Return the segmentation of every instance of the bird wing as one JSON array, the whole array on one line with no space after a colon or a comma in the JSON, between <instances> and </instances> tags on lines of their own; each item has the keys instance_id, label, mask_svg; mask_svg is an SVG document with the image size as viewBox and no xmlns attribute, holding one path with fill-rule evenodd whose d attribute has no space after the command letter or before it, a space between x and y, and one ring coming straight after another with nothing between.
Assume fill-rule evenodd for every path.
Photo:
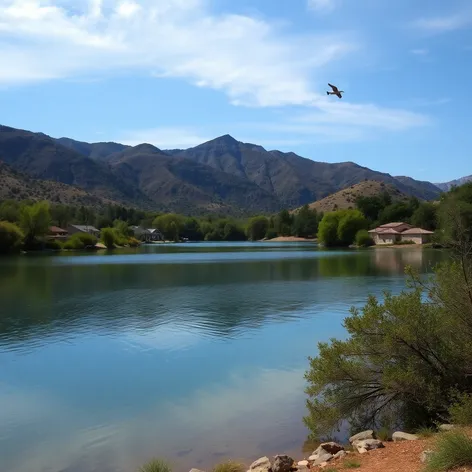
<instances>
[{"instance_id":1,"label":"bird wing","mask_svg":"<svg viewBox=\"0 0 472 472\"><path fill-rule=\"evenodd\" d=\"M339 91L335 94L340 98L342 98L342 96L340 92Z\"/></svg>"},{"instance_id":2,"label":"bird wing","mask_svg":"<svg viewBox=\"0 0 472 472\"><path fill-rule=\"evenodd\" d=\"M332 90L336 93L338 93L338 88L334 85L328 83L328 86L332 88Z\"/></svg>"}]
</instances>

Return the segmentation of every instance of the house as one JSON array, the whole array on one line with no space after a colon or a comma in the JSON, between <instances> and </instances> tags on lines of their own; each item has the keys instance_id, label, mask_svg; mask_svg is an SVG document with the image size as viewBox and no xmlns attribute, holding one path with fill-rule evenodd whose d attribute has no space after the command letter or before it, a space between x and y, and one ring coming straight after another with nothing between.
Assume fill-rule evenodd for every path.
<instances>
[{"instance_id":1,"label":"house","mask_svg":"<svg viewBox=\"0 0 472 472\"><path fill-rule=\"evenodd\" d=\"M50 239L66 239L68 235L67 231L59 227L55 226L50 226L49 229L47 237Z\"/></svg>"},{"instance_id":2,"label":"house","mask_svg":"<svg viewBox=\"0 0 472 472\"><path fill-rule=\"evenodd\" d=\"M424 244L430 242L433 232L420 228L416 228L406 223L400 222L395 222L382 225L370 231L369 232L376 245L390 245L408 241L410 241L416 244Z\"/></svg>"},{"instance_id":3,"label":"house","mask_svg":"<svg viewBox=\"0 0 472 472\"><path fill-rule=\"evenodd\" d=\"M131 226L131 230L132 230L135 238L141 241L147 242L158 241L163 241L164 237L160 231L156 229L151 229L145 228L138 226Z\"/></svg>"},{"instance_id":4,"label":"house","mask_svg":"<svg viewBox=\"0 0 472 472\"><path fill-rule=\"evenodd\" d=\"M96 237L100 237L100 230L91 225L68 225L67 232L68 230L69 235L72 235L76 233L88 233Z\"/></svg>"}]
</instances>

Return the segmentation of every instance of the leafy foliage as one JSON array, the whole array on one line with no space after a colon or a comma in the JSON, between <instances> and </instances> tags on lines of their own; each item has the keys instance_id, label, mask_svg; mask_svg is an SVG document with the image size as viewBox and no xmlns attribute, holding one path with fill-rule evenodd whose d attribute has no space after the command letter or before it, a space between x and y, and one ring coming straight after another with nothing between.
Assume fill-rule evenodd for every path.
<instances>
[{"instance_id":1,"label":"leafy foliage","mask_svg":"<svg viewBox=\"0 0 472 472\"><path fill-rule=\"evenodd\" d=\"M85 233L74 233L64 244L64 249L69 249L78 250L87 248L95 246L97 243L97 238L91 234Z\"/></svg>"},{"instance_id":2,"label":"leafy foliage","mask_svg":"<svg viewBox=\"0 0 472 472\"><path fill-rule=\"evenodd\" d=\"M263 239L266 235L269 228L269 219L264 216L258 216L250 219L247 226L246 233L249 240L256 241Z\"/></svg>"},{"instance_id":3,"label":"leafy foliage","mask_svg":"<svg viewBox=\"0 0 472 472\"><path fill-rule=\"evenodd\" d=\"M472 439L466 433L459 431L450 431L439 436L436 444L435 451L428 463L425 469L426 472L448 472L464 466L472 466Z\"/></svg>"},{"instance_id":4,"label":"leafy foliage","mask_svg":"<svg viewBox=\"0 0 472 472\"><path fill-rule=\"evenodd\" d=\"M37 239L45 236L48 232L51 221L51 217L49 209L49 203L44 201L35 203L29 206L27 205L22 206L20 210L19 221L20 226L24 233L25 243L27 247L33 246Z\"/></svg>"},{"instance_id":5,"label":"leafy foliage","mask_svg":"<svg viewBox=\"0 0 472 472\"><path fill-rule=\"evenodd\" d=\"M18 251L21 247L23 240L24 235L19 227L12 223L7 221L0 221L0 253L10 253Z\"/></svg>"},{"instance_id":6,"label":"leafy foliage","mask_svg":"<svg viewBox=\"0 0 472 472\"><path fill-rule=\"evenodd\" d=\"M356 233L355 240L355 244L359 247L368 247L374 245L374 241L366 229L361 229Z\"/></svg>"},{"instance_id":7,"label":"leafy foliage","mask_svg":"<svg viewBox=\"0 0 472 472\"><path fill-rule=\"evenodd\" d=\"M326 213L321 221L319 226L318 237L321 242L327 247L340 246L348 246L354 242L357 232L368 227L368 222L362 213L358 210L338 210L340 211Z\"/></svg>"},{"instance_id":8,"label":"leafy foliage","mask_svg":"<svg viewBox=\"0 0 472 472\"><path fill-rule=\"evenodd\" d=\"M472 393L458 393L453 396L453 401L448 410L449 414L450 420L453 424L459 425L468 426L472 425Z\"/></svg>"}]
</instances>

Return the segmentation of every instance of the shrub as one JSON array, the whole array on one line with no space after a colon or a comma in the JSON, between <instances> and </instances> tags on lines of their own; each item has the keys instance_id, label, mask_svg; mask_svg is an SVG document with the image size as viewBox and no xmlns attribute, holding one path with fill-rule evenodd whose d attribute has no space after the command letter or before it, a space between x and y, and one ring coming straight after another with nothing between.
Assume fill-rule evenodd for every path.
<instances>
[{"instance_id":1,"label":"shrub","mask_svg":"<svg viewBox=\"0 0 472 472\"><path fill-rule=\"evenodd\" d=\"M49 239L45 241L44 246L46 249L53 250L62 250L63 246L61 242L57 240L53 239Z\"/></svg>"},{"instance_id":2,"label":"shrub","mask_svg":"<svg viewBox=\"0 0 472 472\"><path fill-rule=\"evenodd\" d=\"M436 434L436 430L432 427L424 427L417 429L416 432L417 435L422 438L428 438L433 436Z\"/></svg>"},{"instance_id":3,"label":"shrub","mask_svg":"<svg viewBox=\"0 0 472 472\"><path fill-rule=\"evenodd\" d=\"M66 241L64 245L64 249L70 249L77 250L84 249L87 247L95 246L97 242L97 238L89 233L75 233Z\"/></svg>"},{"instance_id":4,"label":"shrub","mask_svg":"<svg viewBox=\"0 0 472 472\"><path fill-rule=\"evenodd\" d=\"M171 468L169 464L162 460L158 459L154 459L149 462L141 467L138 472L171 472Z\"/></svg>"},{"instance_id":5,"label":"shrub","mask_svg":"<svg viewBox=\"0 0 472 472\"><path fill-rule=\"evenodd\" d=\"M414 245L415 243L414 241L410 240L402 240L395 243L397 245Z\"/></svg>"},{"instance_id":6,"label":"shrub","mask_svg":"<svg viewBox=\"0 0 472 472\"><path fill-rule=\"evenodd\" d=\"M359 468L361 467L361 465L357 460L353 459L346 459L343 464L344 468L350 469Z\"/></svg>"},{"instance_id":7,"label":"shrub","mask_svg":"<svg viewBox=\"0 0 472 472\"><path fill-rule=\"evenodd\" d=\"M383 427L379 429L380 430L376 433L376 437L380 440L385 442L390 440L390 429L387 427Z\"/></svg>"},{"instance_id":8,"label":"shrub","mask_svg":"<svg viewBox=\"0 0 472 472\"><path fill-rule=\"evenodd\" d=\"M141 242L137 239L133 237L130 237L128 240L128 245L131 247L136 247L140 246Z\"/></svg>"},{"instance_id":9,"label":"shrub","mask_svg":"<svg viewBox=\"0 0 472 472\"><path fill-rule=\"evenodd\" d=\"M117 236L116 232L114 228L106 227L108 228L102 228L101 233L101 239L104 245L109 249L115 247Z\"/></svg>"},{"instance_id":10,"label":"shrub","mask_svg":"<svg viewBox=\"0 0 472 472\"><path fill-rule=\"evenodd\" d=\"M232 461L228 461L228 462L221 463L215 466L212 470L212 472L245 472L246 468L243 464Z\"/></svg>"},{"instance_id":11,"label":"shrub","mask_svg":"<svg viewBox=\"0 0 472 472\"><path fill-rule=\"evenodd\" d=\"M367 230L363 229L356 233L355 240L355 244L359 247L368 247L374 245L374 242Z\"/></svg>"},{"instance_id":12,"label":"shrub","mask_svg":"<svg viewBox=\"0 0 472 472\"><path fill-rule=\"evenodd\" d=\"M448 410L452 424L463 425L472 425L472 394L462 393L464 394L456 394L453 402Z\"/></svg>"},{"instance_id":13,"label":"shrub","mask_svg":"<svg viewBox=\"0 0 472 472\"><path fill-rule=\"evenodd\" d=\"M21 247L23 241L24 235L20 228L14 224L6 221L0 221L0 253L9 253L18 251Z\"/></svg>"},{"instance_id":14,"label":"shrub","mask_svg":"<svg viewBox=\"0 0 472 472\"><path fill-rule=\"evenodd\" d=\"M467 436L464 432L458 431L452 431L439 436L436 445L435 451L427 465L425 470L428 472L446 472L464 466L472 466L472 439Z\"/></svg>"}]
</instances>

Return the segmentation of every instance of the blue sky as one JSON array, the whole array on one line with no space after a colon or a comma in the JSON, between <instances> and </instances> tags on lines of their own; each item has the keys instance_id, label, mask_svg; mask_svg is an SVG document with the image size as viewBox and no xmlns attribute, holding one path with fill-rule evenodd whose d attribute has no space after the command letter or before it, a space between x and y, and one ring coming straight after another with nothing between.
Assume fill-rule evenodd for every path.
<instances>
[{"instance_id":1,"label":"blue sky","mask_svg":"<svg viewBox=\"0 0 472 472\"><path fill-rule=\"evenodd\" d=\"M472 54L472 2L466 0L145 0L0 0L0 123L21 128L88 141L150 142L161 148L189 147L227 133L242 141L257 143L269 149L292 151L315 160L331 162L353 161L376 170L433 181L445 181L472 174L471 158ZM326 95L328 81L346 91L343 100Z\"/></svg>"}]
</instances>

